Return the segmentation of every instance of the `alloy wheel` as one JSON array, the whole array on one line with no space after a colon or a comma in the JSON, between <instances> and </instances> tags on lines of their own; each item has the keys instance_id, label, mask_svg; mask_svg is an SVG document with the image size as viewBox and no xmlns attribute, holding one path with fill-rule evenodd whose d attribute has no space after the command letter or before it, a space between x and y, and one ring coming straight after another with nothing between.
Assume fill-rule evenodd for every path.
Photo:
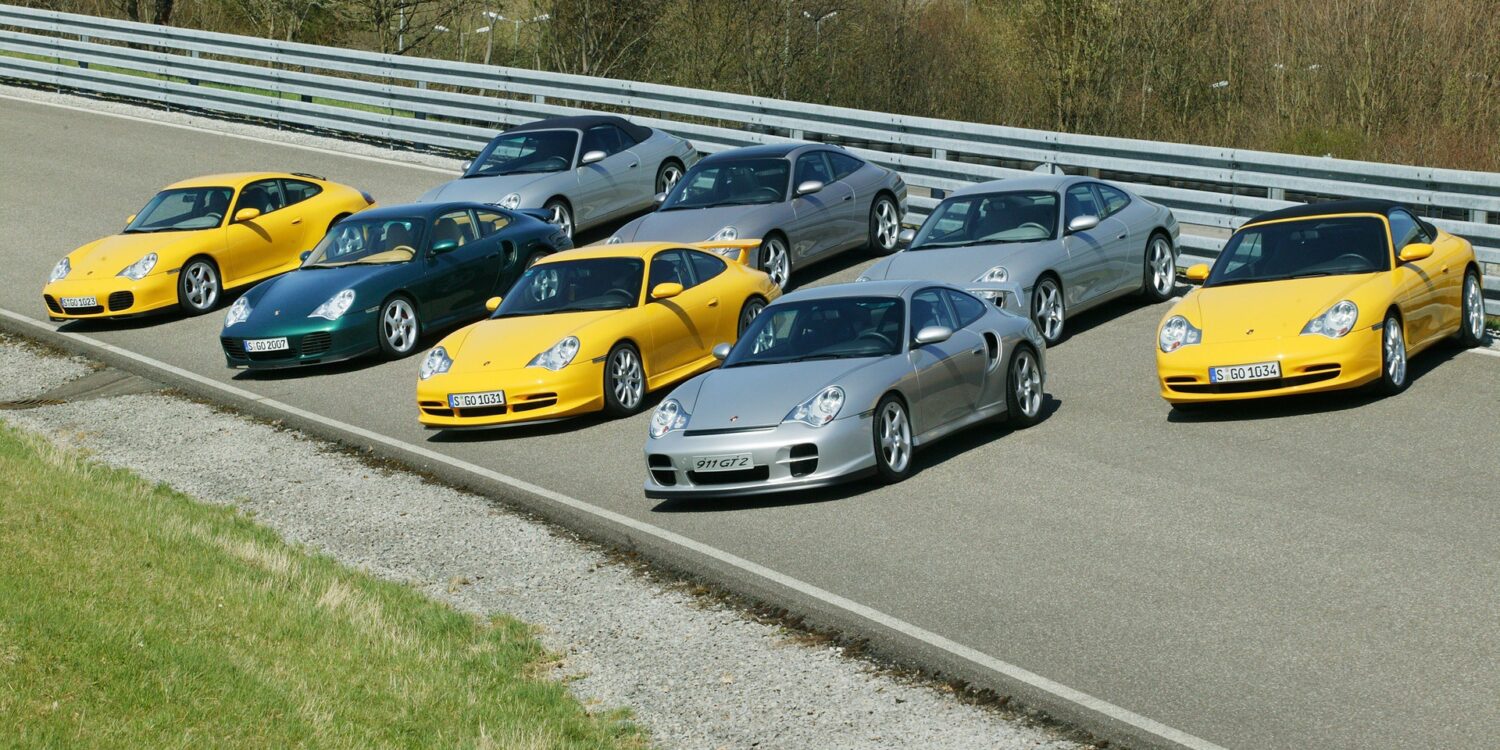
<instances>
[{"instance_id":1,"label":"alloy wheel","mask_svg":"<svg viewBox=\"0 0 1500 750\"><path fill-rule=\"evenodd\" d=\"M1041 374L1034 357L1029 351L1024 350L1018 353L1016 369L1014 374L1016 402L1024 416L1029 419L1034 417L1039 413L1043 399Z\"/></svg>"},{"instance_id":2,"label":"alloy wheel","mask_svg":"<svg viewBox=\"0 0 1500 750\"><path fill-rule=\"evenodd\" d=\"M1484 302L1481 287L1476 277L1470 275L1465 286L1466 323L1474 340L1482 340L1484 333Z\"/></svg>"},{"instance_id":3,"label":"alloy wheel","mask_svg":"<svg viewBox=\"0 0 1500 750\"><path fill-rule=\"evenodd\" d=\"M882 198L876 203L875 218L876 224L875 231L876 241L881 251L890 252L896 248L900 229L900 223L895 205L888 199Z\"/></svg>"},{"instance_id":4,"label":"alloy wheel","mask_svg":"<svg viewBox=\"0 0 1500 750\"><path fill-rule=\"evenodd\" d=\"M746 303L742 311L738 325L737 332L740 336L761 313L765 307L765 303L758 299L752 299Z\"/></svg>"},{"instance_id":5,"label":"alloy wheel","mask_svg":"<svg viewBox=\"0 0 1500 750\"><path fill-rule=\"evenodd\" d=\"M199 311L210 310L219 297L219 284L216 272L211 265L203 261L195 261L182 272L185 286L185 297L190 306Z\"/></svg>"},{"instance_id":6,"label":"alloy wheel","mask_svg":"<svg viewBox=\"0 0 1500 750\"><path fill-rule=\"evenodd\" d=\"M1399 320L1390 317L1387 321L1383 338L1384 344L1384 358L1388 380L1393 386L1400 387L1405 383L1407 367L1407 355L1404 341L1404 337Z\"/></svg>"},{"instance_id":7,"label":"alloy wheel","mask_svg":"<svg viewBox=\"0 0 1500 750\"><path fill-rule=\"evenodd\" d=\"M785 289L790 275L790 264L789 255L785 246L780 238L774 237L765 241L762 246L761 269L768 274L778 289Z\"/></svg>"},{"instance_id":8,"label":"alloy wheel","mask_svg":"<svg viewBox=\"0 0 1500 750\"><path fill-rule=\"evenodd\" d=\"M609 364L612 390L615 399L622 408L633 411L643 398L643 375L640 359L633 350L627 347L622 347L616 351Z\"/></svg>"},{"instance_id":9,"label":"alloy wheel","mask_svg":"<svg viewBox=\"0 0 1500 750\"><path fill-rule=\"evenodd\" d=\"M1151 270L1153 287L1158 296L1164 297L1169 296L1175 286L1175 269L1170 244L1163 238L1158 236L1151 242Z\"/></svg>"},{"instance_id":10,"label":"alloy wheel","mask_svg":"<svg viewBox=\"0 0 1500 750\"><path fill-rule=\"evenodd\" d=\"M898 474L904 472L911 457L911 444L910 427L904 409L898 401L891 401L885 405L880 416L880 447L882 460L891 471Z\"/></svg>"},{"instance_id":11,"label":"alloy wheel","mask_svg":"<svg viewBox=\"0 0 1500 750\"><path fill-rule=\"evenodd\" d=\"M386 305L381 322L382 333L391 350L398 353L406 353L415 347L417 326L415 311L405 299L395 299Z\"/></svg>"},{"instance_id":12,"label":"alloy wheel","mask_svg":"<svg viewBox=\"0 0 1500 750\"><path fill-rule=\"evenodd\" d=\"M1049 278L1040 281L1034 293L1033 318L1048 344L1054 343L1061 337L1064 321L1064 311L1061 292L1056 283Z\"/></svg>"},{"instance_id":13,"label":"alloy wheel","mask_svg":"<svg viewBox=\"0 0 1500 750\"><path fill-rule=\"evenodd\" d=\"M561 228L566 236L571 239L574 231L574 224L570 213L566 205L559 202L551 204L548 214L548 222L554 224Z\"/></svg>"},{"instance_id":14,"label":"alloy wheel","mask_svg":"<svg viewBox=\"0 0 1500 750\"><path fill-rule=\"evenodd\" d=\"M669 163L663 167L659 176L656 193L670 193L683 176L683 172L681 168L674 163Z\"/></svg>"}]
</instances>

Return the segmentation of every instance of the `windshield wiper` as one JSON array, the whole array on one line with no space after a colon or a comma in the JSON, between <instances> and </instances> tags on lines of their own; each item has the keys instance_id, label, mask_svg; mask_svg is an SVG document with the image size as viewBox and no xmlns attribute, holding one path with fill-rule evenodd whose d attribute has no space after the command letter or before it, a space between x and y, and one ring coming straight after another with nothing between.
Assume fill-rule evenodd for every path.
<instances>
[{"instance_id":1,"label":"windshield wiper","mask_svg":"<svg viewBox=\"0 0 1500 750\"><path fill-rule=\"evenodd\" d=\"M952 243L927 243L920 245L911 247L910 250L914 251L918 251L926 249L941 249L973 246L983 244L998 244L1007 241L1003 240L983 239Z\"/></svg>"}]
</instances>

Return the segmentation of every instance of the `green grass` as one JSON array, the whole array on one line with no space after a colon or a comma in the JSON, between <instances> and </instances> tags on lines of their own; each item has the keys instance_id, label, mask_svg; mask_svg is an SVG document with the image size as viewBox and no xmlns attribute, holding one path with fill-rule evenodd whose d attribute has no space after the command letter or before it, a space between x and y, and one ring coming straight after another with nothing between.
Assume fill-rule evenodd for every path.
<instances>
[{"instance_id":1,"label":"green grass","mask_svg":"<svg viewBox=\"0 0 1500 750\"><path fill-rule=\"evenodd\" d=\"M201 503L0 424L0 737L5 747L355 747L640 748L645 738L619 711L593 718L556 682L541 678L546 654L525 624L504 616L483 621L457 612L398 584L381 581L284 544L275 534L233 510Z\"/></svg>"}]
</instances>

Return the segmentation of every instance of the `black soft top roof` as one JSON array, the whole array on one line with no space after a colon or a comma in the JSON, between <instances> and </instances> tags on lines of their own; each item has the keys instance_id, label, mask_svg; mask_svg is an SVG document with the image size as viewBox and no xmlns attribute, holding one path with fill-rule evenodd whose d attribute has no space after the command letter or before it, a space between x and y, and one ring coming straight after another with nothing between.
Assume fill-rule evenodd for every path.
<instances>
[{"instance_id":1,"label":"black soft top roof","mask_svg":"<svg viewBox=\"0 0 1500 750\"><path fill-rule=\"evenodd\" d=\"M504 132L515 132L535 130L566 129L573 129L584 131L599 125L613 125L621 129L638 142L645 140L651 136L651 128L634 124L618 116L610 115L588 115L551 118L531 122L509 128Z\"/></svg>"},{"instance_id":2,"label":"black soft top roof","mask_svg":"<svg viewBox=\"0 0 1500 750\"><path fill-rule=\"evenodd\" d=\"M1255 216L1249 223L1258 223L1278 220L1337 214L1370 213L1386 215L1394 208L1403 208L1415 214L1409 207L1393 201L1373 199L1349 199L1305 204L1277 210Z\"/></svg>"}]
</instances>

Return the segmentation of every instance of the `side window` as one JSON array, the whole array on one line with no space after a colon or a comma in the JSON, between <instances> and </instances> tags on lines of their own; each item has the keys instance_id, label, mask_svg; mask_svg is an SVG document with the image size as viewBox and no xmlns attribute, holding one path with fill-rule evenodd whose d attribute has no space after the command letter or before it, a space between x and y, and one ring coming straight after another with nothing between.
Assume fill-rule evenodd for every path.
<instances>
[{"instance_id":1,"label":"side window","mask_svg":"<svg viewBox=\"0 0 1500 750\"><path fill-rule=\"evenodd\" d=\"M1398 253L1408 244L1425 240L1423 229L1409 212L1401 209L1394 209L1388 215L1394 250Z\"/></svg>"},{"instance_id":2,"label":"side window","mask_svg":"<svg viewBox=\"0 0 1500 750\"><path fill-rule=\"evenodd\" d=\"M835 180L843 180L864 166L864 162L857 158L850 155L838 152L829 152L827 156L832 166L833 173Z\"/></svg>"},{"instance_id":3,"label":"side window","mask_svg":"<svg viewBox=\"0 0 1500 750\"><path fill-rule=\"evenodd\" d=\"M1095 186L1103 200L1105 213L1101 218L1114 215L1127 206L1130 202L1130 198L1125 192L1107 185L1099 184Z\"/></svg>"},{"instance_id":4,"label":"side window","mask_svg":"<svg viewBox=\"0 0 1500 750\"><path fill-rule=\"evenodd\" d=\"M826 184L833 181L833 177L822 152L811 152L799 156L796 162L794 186L810 180L820 181Z\"/></svg>"},{"instance_id":5,"label":"side window","mask_svg":"<svg viewBox=\"0 0 1500 750\"><path fill-rule=\"evenodd\" d=\"M912 300L911 323L910 329L913 335L930 326L940 326L956 329L952 315L944 298L943 290L932 288L921 291L914 295Z\"/></svg>"},{"instance_id":6,"label":"side window","mask_svg":"<svg viewBox=\"0 0 1500 750\"><path fill-rule=\"evenodd\" d=\"M982 317L985 311L985 304L968 294L949 290L947 294L957 317L958 327L966 327Z\"/></svg>"},{"instance_id":7,"label":"side window","mask_svg":"<svg viewBox=\"0 0 1500 750\"><path fill-rule=\"evenodd\" d=\"M697 283L705 282L724 272L726 265L724 261L709 254L697 251L686 251L686 255L690 261Z\"/></svg>"},{"instance_id":8,"label":"side window","mask_svg":"<svg viewBox=\"0 0 1500 750\"><path fill-rule=\"evenodd\" d=\"M480 237L488 237L495 234L507 226L510 222L509 217L498 212L483 210L476 210L475 215Z\"/></svg>"},{"instance_id":9,"label":"side window","mask_svg":"<svg viewBox=\"0 0 1500 750\"><path fill-rule=\"evenodd\" d=\"M281 182L286 200L286 205L293 205L318 195L323 189L319 186L312 183L294 180L282 180Z\"/></svg>"},{"instance_id":10,"label":"side window","mask_svg":"<svg viewBox=\"0 0 1500 750\"><path fill-rule=\"evenodd\" d=\"M608 155L613 155L623 150L622 135L617 128L611 125L601 125L589 129L585 134L582 148L580 154L595 150L602 150Z\"/></svg>"},{"instance_id":11,"label":"side window","mask_svg":"<svg viewBox=\"0 0 1500 750\"><path fill-rule=\"evenodd\" d=\"M1090 215L1102 218L1105 217L1096 201L1094 193L1090 186L1086 184L1079 184L1071 187L1067 190L1065 200L1065 226L1077 217Z\"/></svg>"},{"instance_id":12,"label":"side window","mask_svg":"<svg viewBox=\"0 0 1500 750\"><path fill-rule=\"evenodd\" d=\"M611 126L616 132L622 150L630 148L639 143L630 133L617 127Z\"/></svg>"},{"instance_id":13,"label":"side window","mask_svg":"<svg viewBox=\"0 0 1500 750\"><path fill-rule=\"evenodd\" d=\"M241 192L233 213L245 208L256 208L263 214L267 214L286 206L279 180L272 179L250 183Z\"/></svg>"},{"instance_id":14,"label":"side window","mask_svg":"<svg viewBox=\"0 0 1500 750\"><path fill-rule=\"evenodd\" d=\"M683 251L679 250L669 250L657 254L651 261L648 287L648 291L663 283L678 283L685 289L690 288L695 285L690 267Z\"/></svg>"},{"instance_id":15,"label":"side window","mask_svg":"<svg viewBox=\"0 0 1500 750\"><path fill-rule=\"evenodd\" d=\"M433 245L446 240L455 241L460 247L476 239L475 229L469 215L468 211L456 211L441 216L434 222L432 239Z\"/></svg>"}]
</instances>

